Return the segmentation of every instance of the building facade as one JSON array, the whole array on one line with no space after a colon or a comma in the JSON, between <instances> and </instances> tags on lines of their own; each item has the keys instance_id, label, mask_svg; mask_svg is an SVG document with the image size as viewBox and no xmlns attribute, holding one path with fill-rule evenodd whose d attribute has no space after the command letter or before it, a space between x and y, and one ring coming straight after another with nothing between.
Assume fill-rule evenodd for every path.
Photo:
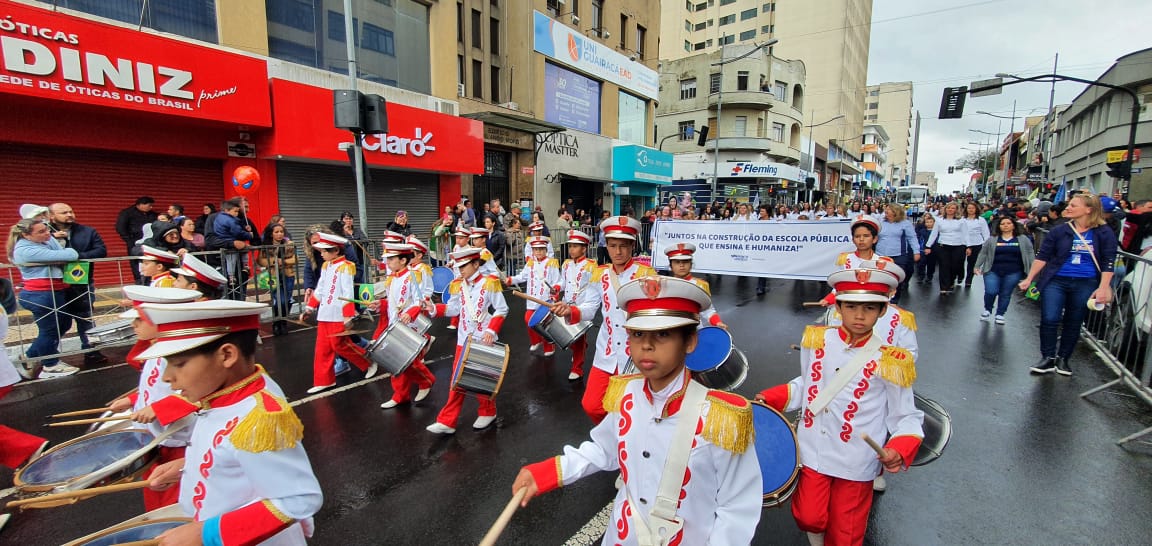
<instances>
[{"instance_id":1,"label":"building facade","mask_svg":"<svg viewBox=\"0 0 1152 546\"><path fill-rule=\"evenodd\" d=\"M861 165L864 171L860 189L868 196L890 189L891 184L889 160L889 138L883 126L879 125L868 124L863 127L862 146L862 160Z\"/></svg>"},{"instance_id":2,"label":"building facade","mask_svg":"<svg viewBox=\"0 0 1152 546\"><path fill-rule=\"evenodd\" d=\"M888 136L887 164L888 168L887 178L894 186L908 184L911 176L911 150L913 119L913 82L889 82L867 87L864 108L864 124L880 125Z\"/></svg>"},{"instance_id":3,"label":"building facade","mask_svg":"<svg viewBox=\"0 0 1152 546\"><path fill-rule=\"evenodd\" d=\"M938 179L933 171L918 171L916 174L914 184L917 185L923 185L929 187L929 195L936 195L938 192Z\"/></svg>"}]
</instances>

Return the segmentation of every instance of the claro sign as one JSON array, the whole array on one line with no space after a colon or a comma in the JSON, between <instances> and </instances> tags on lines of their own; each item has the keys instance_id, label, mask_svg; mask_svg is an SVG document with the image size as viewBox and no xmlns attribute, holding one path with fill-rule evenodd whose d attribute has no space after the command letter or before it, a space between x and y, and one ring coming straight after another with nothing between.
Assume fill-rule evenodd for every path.
<instances>
[{"instance_id":1,"label":"claro sign","mask_svg":"<svg viewBox=\"0 0 1152 546\"><path fill-rule=\"evenodd\" d=\"M103 106L160 113L253 126L271 126L266 63L262 60L212 49L127 29L0 0L0 92Z\"/></svg>"}]
</instances>

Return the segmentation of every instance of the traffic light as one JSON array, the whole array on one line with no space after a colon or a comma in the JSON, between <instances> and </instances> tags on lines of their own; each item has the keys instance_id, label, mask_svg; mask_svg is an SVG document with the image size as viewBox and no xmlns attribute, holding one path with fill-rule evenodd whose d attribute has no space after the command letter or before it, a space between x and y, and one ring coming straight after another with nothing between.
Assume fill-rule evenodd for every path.
<instances>
[{"instance_id":1,"label":"traffic light","mask_svg":"<svg viewBox=\"0 0 1152 546\"><path fill-rule=\"evenodd\" d=\"M1108 165L1109 168L1107 172L1108 176L1113 178L1126 180L1129 179L1130 173L1130 164L1127 160L1122 162Z\"/></svg>"},{"instance_id":2,"label":"traffic light","mask_svg":"<svg viewBox=\"0 0 1152 546\"><path fill-rule=\"evenodd\" d=\"M809 190L813 189L815 185L815 181L816 181L814 177L806 177L805 181L806 189L810 189Z\"/></svg>"},{"instance_id":3,"label":"traffic light","mask_svg":"<svg viewBox=\"0 0 1152 546\"><path fill-rule=\"evenodd\" d=\"M948 169L948 173L953 175L955 168L954 166L949 166Z\"/></svg>"},{"instance_id":4,"label":"traffic light","mask_svg":"<svg viewBox=\"0 0 1152 546\"><path fill-rule=\"evenodd\" d=\"M710 126L705 125L699 129L698 133L699 135L697 141L698 146L705 146L710 129Z\"/></svg>"},{"instance_id":5,"label":"traffic light","mask_svg":"<svg viewBox=\"0 0 1152 546\"><path fill-rule=\"evenodd\" d=\"M958 119L962 118L966 95L968 90L965 85L960 87L948 87L944 89L939 110L938 119Z\"/></svg>"}]
</instances>

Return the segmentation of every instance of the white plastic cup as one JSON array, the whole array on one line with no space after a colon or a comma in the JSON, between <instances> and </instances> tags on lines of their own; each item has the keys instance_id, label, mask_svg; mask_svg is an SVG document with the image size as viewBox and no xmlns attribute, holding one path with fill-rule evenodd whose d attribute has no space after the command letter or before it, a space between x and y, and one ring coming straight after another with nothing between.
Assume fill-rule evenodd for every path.
<instances>
[{"instance_id":1,"label":"white plastic cup","mask_svg":"<svg viewBox=\"0 0 1152 546\"><path fill-rule=\"evenodd\" d=\"M1106 304L1098 303L1094 297L1087 300L1087 306L1089 310L1096 311L1102 311L1106 308Z\"/></svg>"}]
</instances>

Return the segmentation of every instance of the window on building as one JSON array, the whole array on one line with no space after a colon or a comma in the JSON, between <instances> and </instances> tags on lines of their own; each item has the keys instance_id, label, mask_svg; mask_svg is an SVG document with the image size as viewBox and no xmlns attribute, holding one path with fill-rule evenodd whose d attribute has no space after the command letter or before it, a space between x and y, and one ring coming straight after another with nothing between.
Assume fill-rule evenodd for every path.
<instances>
[{"instance_id":1,"label":"window on building","mask_svg":"<svg viewBox=\"0 0 1152 546\"><path fill-rule=\"evenodd\" d=\"M473 9L471 13L471 44L473 48L482 49L482 15L480 10Z\"/></svg>"},{"instance_id":2,"label":"window on building","mask_svg":"<svg viewBox=\"0 0 1152 546\"><path fill-rule=\"evenodd\" d=\"M783 142L784 140L785 124L773 122L772 127L772 133L770 138L777 142Z\"/></svg>"},{"instance_id":3,"label":"window on building","mask_svg":"<svg viewBox=\"0 0 1152 546\"><path fill-rule=\"evenodd\" d=\"M691 0L686 0L686 4L685 7L686 11L691 12L695 11L693 10L694 6Z\"/></svg>"},{"instance_id":4,"label":"window on building","mask_svg":"<svg viewBox=\"0 0 1152 546\"><path fill-rule=\"evenodd\" d=\"M719 26L724 26L735 23L736 19L736 14L732 14L727 16L723 16L719 18Z\"/></svg>"},{"instance_id":5,"label":"window on building","mask_svg":"<svg viewBox=\"0 0 1152 546\"><path fill-rule=\"evenodd\" d=\"M701 50L705 49L706 45L705 46L705 42L699 42L694 45L694 50L698 51Z\"/></svg>"},{"instance_id":6,"label":"window on building","mask_svg":"<svg viewBox=\"0 0 1152 546\"><path fill-rule=\"evenodd\" d=\"M623 49L627 48L628 24L628 16L625 14L621 14L620 16L619 37L619 47Z\"/></svg>"},{"instance_id":7,"label":"window on building","mask_svg":"<svg viewBox=\"0 0 1152 546\"><path fill-rule=\"evenodd\" d=\"M463 44L464 42L464 8L462 3L457 3L457 33L458 43Z\"/></svg>"},{"instance_id":8,"label":"window on building","mask_svg":"<svg viewBox=\"0 0 1152 546\"><path fill-rule=\"evenodd\" d=\"M711 73L710 76L710 80L709 93L714 94L720 92L721 86L721 73Z\"/></svg>"},{"instance_id":9,"label":"window on building","mask_svg":"<svg viewBox=\"0 0 1152 546\"><path fill-rule=\"evenodd\" d=\"M694 27L691 21L685 20L685 30L689 32L693 31Z\"/></svg>"},{"instance_id":10,"label":"window on building","mask_svg":"<svg viewBox=\"0 0 1152 546\"><path fill-rule=\"evenodd\" d=\"M785 82L779 81L774 82L773 94L776 99L780 101L787 101L787 90L788 86Z\"/></svg>"},{"instance_id":11,"label":"window on building","mask_svg":"<svg viewBox=\"0 0 1152 546\"><path fill-rule=\"evenodd\" d=\"M590 13L592 28L597 31L599 36L603 36L603 0L592 0Z\"/></svg>"},{"instance_id":12,"label":"window on building","mask_svg":"<svg viewBox=\"0 0 1152 546\"><path fill-rule=\"evenodd\" d=\"M553 17L557 17L561 12L561 8L562 2L559 0L546 0L546 9Z\"/></svg>"},{"instance_id":13,"label":"window on building","mask_svg":"<svg viewBox=\"0 0 1152 546\"><path fill-rule=\"evenodd\" d=\"M650 131L647 124L647 101L620 90L618 108L619 115L618 130L618 139L641 145L645 144Z\"/></svg>"},{"instance_id":14,"label":"window on building","mask_svg":"<svg viewBox=\"0 0 1152 546\"><path fill-rule=\"evenodd\" d=\"M687 53L688 52L692 51L692 45L690 41L686 40L684 42L684 49Z\"/></svg>"},{"instance_id":15,"label":"window on building","mask_svg":"<svg viewBox=\"0 0 1152 546\"><path fill-rule=\"evenodd\" d=\"M297 0L269 0L266 5L266 9L269 22L280 24L308 32L315 32L315 21L313 5L311 1ZM101 13L94 14L107 16L109 15Z\"/></svg>"},{"instance_id":16,"label":"window on building","mask_svg":"<svg viewBox=\"0 0 1152 546\"><path fill-rule=\"evenodd\" d=\"M394 35L392 31L378 27L369 23L363 23L363 36L359 43L363 49L378 52L386 55L395 56L395 50Z\"/></svg>"},{"instance_id":17,"label":"window on building","mask_svg":"<svg viewBox=\"0 0 1152 546\"><path fill-rule=\"evenodd\" d=\"M499 0L490 0L490 5L492 9L499 9ZM387 0L390 6L392 0Z\"/></svg>"},{"instance_id":18,"label":"window on building","mask_svg":"<svg viewBox=\"0 0 1152 546\"><path fill-rule=\"evenodd\" d=\"M719 137L717 130L717 118L711 116L708 120L709 135L715 138Z\"/></svg>"},{"instance_id":19,"label":"window on building","mask_svg":"<svg viewBox=\"0 0 1152 546\"><path fill-rule=\"evenodd\" d=\"M757 33L758 32L754 29L746 31L740 33L739 38L740 41L745 41L749 40L754 39Z\"/></svg>"},{"instance_id":20,"label":"window on building","mask_svg":"<svg viewBox=\"0 0 1152 546\"><path fill-rule=\"evenodd\" d=\"M490 18L489 33L490 49L490 53L497 56L500 52L500 20L495 18Z\"/></svg>"},{"instance_id":21,"label":"window on building","mask_svg":"<svg viewBox=\"0 0 1152 546\"><path fill-rule=\"evenodd\" d=\"M647 29L643 26L637 25L636 38L636 46L635 50L640 60L642 61L646 59L646 48L645 46Z\"/></svg>"},{"instance_id":22,"label":"window on building","mask_svg":"<svg viewBox=\"0 0 1152 546\"><path fill-rule=\"evenodd\" d=\"M746 136L747 122L747 116L736 116L734 122L734 136Z\"/></svg>"},{"instance_id":23,"label":"window on building","mask_svg":"<svg viewBox=\"0 0 1152 546\"><path fill-rule=\"evenodd\" d=\"M766 34L764 35L771 34L771 32L770 25L763 25L761 28L761 34Z\"/></svg>"},{"instance_id":24,"label":"window on building","mask_svg":"<svg viewBox=\"0 0 1152 546\"><path fill-rule=\"evenodd\" d=\"M458 64L457 68L458 72L458 76L457 83L462 87L466 83L465 66L465 59L463 55L458 55Z\"/></svg>"},{"instance_id":25,"label":"window on building","mask_svg":"<svg viewBox=\"0 0 1152 546\"><path fill-rule=\"evenodd\" d=\"M736 35L728 35L726 36L722 36L719 40L719 45L729 45L735 43Z\"/></svg>"},{"instance_id":26,"label":"window on building","mask_svg":"<svg viewBox=\"0 0 1152 546\"><path fill-rule=\"evenodd\" d=\"M713 40L711 39L707 39L706 42L706 46L708 47L712 47L713 43Z\"/></svg>"},{"instance_id":27,"label":"window on building","mask_svg":"<svg viewBox=\"0 0 1152 546\"><path fill-rule=\"evenodd\" d=\"M736 2L736 0L720 0L720 6L724 6L732 4Z\"/></svg>"},{"instance_id":28,"label":"window on building","mask_svg":"<svg viewBox=\"0 0 1152 546\"><path fill-rule=\"evenodd\" d=\"M579 0L570 0L571 8L571 13L575 16L579 16L580 11L579 6Z\"/></svg>"},{"instance_id":29,"label":"window on building","mask_svg":"<svg viewBox=\"0 0 1152 546\"><path fill-rule=\"evenodd\" d=\"M767 3L763 4L762 8L762 12L766 13L775 11L775 4L776 3L772 2L771 3Z\"/></svg>"},{"instance_id":30,"label":"window on building","mask_svg":"<svg viewBox=\"0 0 1152 546\"><path fill-rule=\"evenodd\" d=\"M739 71L737 75L737 90L742 91L748 90L749 78L749 71Z\"/></svg>"},{"instance_id":31,"label":"window on building","mask_svg":"<svg viewBox=\"0 0 1152 546\"><path fill-rule=\"evenodd\" d=\"M680 80L680 99L683 100L692 99L696 97L697 91L697 82L695 78L687 79Z\"/></svg>"},{"instance_id":32,"label":"window on building","mask_svg":"<svg viewBox=\"0 0 1152 546\"><path fill-rule=\"evenodd\" d=\"M697 3L695 6L695 10L698 11L702 11L706 9L709 3L705 2L700 2L702 3Z\"/></svg>"},{"instance_id":33,"label":"window on building","mask_svg":"<svg viewBox=\"0 0 1152 546\"><path fill-rule=\"evenodd\" d=\"M694 28L697 31L705 30L706 26L707 26L706 22L700 22L702 23L697 23Z\"/></svg>"},{"instance_id":34,"label":"window on building","mask_svg":"<svg viewBox=\"0 0 1152 546\"><path fill-rule=\"evenodd\" d=\"M869 96L878 96L879 94L879 90L872 90L869 92Z\"/></svg>"},{"instance_id":35,"label":"window on building","mask_svg":"<svg viewBox=\"0 0 1152 546\"><path fill-rule=\"evenodd\" d=\"M491 95L490 100L494 103L501 103L500 68L494 66L490 68L490 79Z\"/></svg>"},{"instance_id":36,"label":"window on building","mask_svg":"<svg viewBox=\"0 0 1152 546\"><path fill-rule=\"evenodd\" d=\"M872 102L867 104L867 109L872 110L878 109L878 102Z\"/></svg>"},{"instance_id":37,"label":"window on building","mask_svg":"<svg viewBox=\"0 0 1152 546\"><path fill-rule=\"evenodd\" d=\"M760 138L764 137L765 121L762 117L757 117L757 131L755 136Z\"/></svg>"},{"instance_id":38,"label":"window on building","mask_svg":"<svg viewBox=\"0 0 1152 546\"><path fill-rule=\"evenodd\" d=\"M740 20L743 21L755 18L757 15L757 9L753 8L740 12Z\"/></svg>"},{"instance_id":39,"label":"window on building","mask_svg":"<svg viewBox=\"0 0 1152 546\"><path fill-rule=\"evenodd\" d=\"M472 60L472 97L478 99L483 99L483 63L478 60Z\"/></svg>"},{"instance_id":40,"label":"window on building","mask_svg":"<svg viewBox=\"0 0 1152 546\"><path fill-rule=\"evenodd\" d=\"M692 139L694 131L694 121L680 121L678 124L678 140L684 141Z\"/></svg>"}]
</instances>

